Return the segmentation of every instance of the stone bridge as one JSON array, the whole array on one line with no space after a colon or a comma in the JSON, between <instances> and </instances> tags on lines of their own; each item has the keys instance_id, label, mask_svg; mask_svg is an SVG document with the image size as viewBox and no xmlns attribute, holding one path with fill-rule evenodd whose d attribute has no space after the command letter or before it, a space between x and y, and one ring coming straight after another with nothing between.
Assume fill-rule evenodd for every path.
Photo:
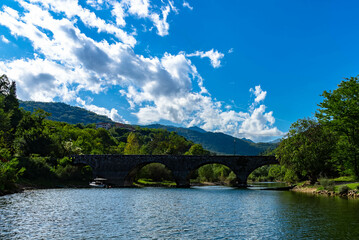
<instances>
[{"instance_id":1,"label":"stone bridge","mask_svg":"<svg viewBox=\"0 0 359 240\"><path fill-rule=\"evenodd\" d=\"M237 176L236 183L237 186L247 186L247 178L252 171L264 165L275 164L280 164L273 156L197 156L174 155L77 155L72 157L74 165L88 165L92 167L94 177L102 177L107 179L109 183L121 187L128 187L132 186L135 177L139 170L146 165L152 163L160 163L166 166L172 173L178 187L190 187L190 177L191 173L203 165L216 163L225 165L231 169Z\"/></svg>"}]
</instances>

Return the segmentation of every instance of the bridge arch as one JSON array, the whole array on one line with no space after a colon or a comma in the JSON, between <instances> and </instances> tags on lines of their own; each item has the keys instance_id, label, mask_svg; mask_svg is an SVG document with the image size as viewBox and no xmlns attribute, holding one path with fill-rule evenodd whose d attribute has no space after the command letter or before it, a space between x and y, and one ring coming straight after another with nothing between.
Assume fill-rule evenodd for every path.
<instances>
[{"instance_id":1,"label":"bridge arch","mask_svg":"<svg viewBox=\"0 0 359 240\"><path fill-rule=\"evenodd\" d=\"M124 185L125 187L129 187L133 186L133 184L137 175L138 175L143 168L149 165L154 164L160 164L164 166L170 173L172 176L173 180L175 180L171 169L164 163L156 161L152 161L154 162L149 162L141 163L133 167L128 173L124 180Z\"/></svg>"},{"instance_id":2,"label":"bridge arch","mask_svg":"<svg viewBox=\"0 0 359 240\"><path fill-rule=\"evenodd\" d=\"M234 172L231 165L227 163L223 163L219 161L211 161L207 162L201 163L193 167L193 168L189 173L186 179L190 182L190 181L195 173L197 171L203 167L206 166L212 166L212 168L214 164L216 164L227 167L230 171L230 172ZM236 177L237 179L237 176Z\"/></svg>"}]
</instances>

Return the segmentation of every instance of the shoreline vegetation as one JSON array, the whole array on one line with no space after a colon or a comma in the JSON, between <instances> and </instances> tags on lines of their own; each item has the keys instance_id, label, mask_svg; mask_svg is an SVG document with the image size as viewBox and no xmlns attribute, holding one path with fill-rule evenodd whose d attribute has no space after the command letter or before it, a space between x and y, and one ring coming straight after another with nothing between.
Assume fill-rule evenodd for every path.
<instances>
[{"instance_id":1,"label":"shoreline vegetation","mask_svg":"<svg viewBox=\"0 0 359 240\"><path fill-rule=\"evenodd\" d=\"M316 187L315 186L299 187L297 186L292 189L289 191L297 192L305 194L319 195L331 197L346 197L350 198L357 199L359 200L359 191L355 189L351 189L346 192L342 193L341 193L337 191L324 190L320 190Z\"/></svg>"}]
</instances>

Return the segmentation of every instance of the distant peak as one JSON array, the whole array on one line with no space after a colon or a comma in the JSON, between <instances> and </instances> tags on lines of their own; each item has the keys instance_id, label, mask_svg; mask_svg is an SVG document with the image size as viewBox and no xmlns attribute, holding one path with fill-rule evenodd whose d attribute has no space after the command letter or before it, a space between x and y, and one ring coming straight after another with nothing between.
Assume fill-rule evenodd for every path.
<instances>
[{"instance_id":1,"label":"distant peak","mask_svg":"<svg viewBox=\"0 0 359 240\"><path fill-rule=\"evenodd\" d=\"M254 143L252 140L244 138L241 139L248 142Z\"/></svg>"},{"instance_id":2,"label":"distant peak","mask_svg":"<svg viewBox=\"0 0 359 240\"><path fill-rule=\"evenodd\" d=\"M198 132L204 133L208 132L204 130L203 129L196 126L192 126L194 127L189 127L190 130L197 131Z\"/></svg>"}]
</instances>

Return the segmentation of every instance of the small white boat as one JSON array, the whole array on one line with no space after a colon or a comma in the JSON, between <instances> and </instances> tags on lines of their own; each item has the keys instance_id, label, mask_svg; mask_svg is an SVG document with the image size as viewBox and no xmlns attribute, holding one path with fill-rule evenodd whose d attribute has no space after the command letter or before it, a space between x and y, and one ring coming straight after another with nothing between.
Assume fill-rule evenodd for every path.
<instances>
[{"instance_id":1,"label":"small white boat","mask_svg":"<svg viewBox=\"0 0 359 240\"><path fill-rule=\"evenodd\" d=\"M92 187L99 188L104 188L108 186L103 182L107 180L108 179L100 178L95 178L94 181L93 181L88 184Z\"/></svg>"}]
</instances>

